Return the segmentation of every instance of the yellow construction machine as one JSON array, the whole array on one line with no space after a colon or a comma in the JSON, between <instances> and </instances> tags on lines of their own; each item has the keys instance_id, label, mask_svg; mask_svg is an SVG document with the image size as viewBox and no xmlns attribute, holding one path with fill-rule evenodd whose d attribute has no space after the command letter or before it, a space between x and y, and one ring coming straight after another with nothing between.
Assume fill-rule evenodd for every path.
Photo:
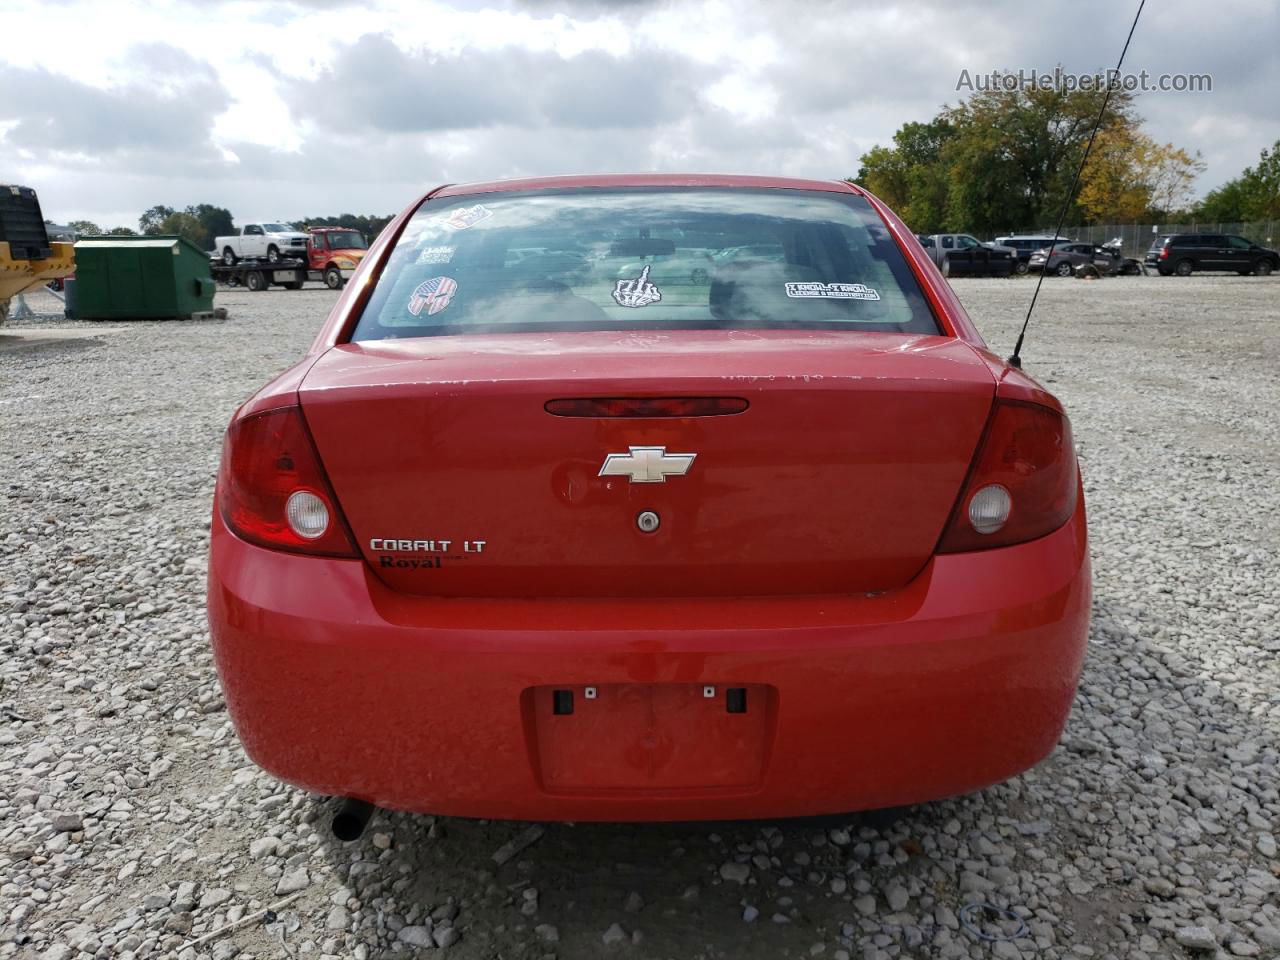
<instances>
[{"instance_id":1,"label":"yellow construction machine","mask_svg":"<svg viewBox=\"0 0 1280 960\"><path fill-rule=\"evenodd\" d=\"M75 271L73 243L49 240L35 191L30 188L0 184L0 324L8 315L10 300L19 294L53 280L72 276Z\"/></svg>"}]
</instances>

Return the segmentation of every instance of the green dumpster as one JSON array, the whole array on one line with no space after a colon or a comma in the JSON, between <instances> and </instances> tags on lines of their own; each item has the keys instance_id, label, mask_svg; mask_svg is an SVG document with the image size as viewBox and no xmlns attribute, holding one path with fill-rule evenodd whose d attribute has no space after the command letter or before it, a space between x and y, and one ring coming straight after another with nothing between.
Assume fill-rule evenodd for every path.
<instances>
[{"instance_id":1,"label":"green dumpster","mask_svg":"<svg viewBox=\"0 0 1280 960\"><path fill-rule=\"evenodd\" d=\"M83 319L189 319L195 314L212 310L215 285L209 270L209 255L181 236L157 236L123 237L86 237L75 244L76 283L76 317Z\"/></svg>"}]
</instances>

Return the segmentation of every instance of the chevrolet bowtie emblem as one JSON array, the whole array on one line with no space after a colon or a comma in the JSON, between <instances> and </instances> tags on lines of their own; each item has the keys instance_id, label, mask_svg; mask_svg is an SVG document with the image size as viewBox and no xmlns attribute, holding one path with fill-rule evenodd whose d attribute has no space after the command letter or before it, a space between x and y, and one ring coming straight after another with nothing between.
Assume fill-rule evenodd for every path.
<instances>
[{"instance_id":1,"label":"chevrolet bowtie emblem","mask_svg":"<svg viewBox=\"0 0 1280 960\"><path fill-rule=\"evenodd\" d=\"M607 455L598 476L628 476L631 483L664 483L667 477L687 474L697 454L668 454L665 447L630 446L627 454L616 453Z\"/></svg>"}]
</instances>

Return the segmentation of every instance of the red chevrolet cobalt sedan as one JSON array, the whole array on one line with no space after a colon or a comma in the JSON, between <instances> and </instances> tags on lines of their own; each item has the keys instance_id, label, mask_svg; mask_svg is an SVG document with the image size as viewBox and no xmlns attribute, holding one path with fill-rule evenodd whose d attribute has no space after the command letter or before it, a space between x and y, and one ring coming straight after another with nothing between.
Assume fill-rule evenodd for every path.
<instances>
[{"instance_id":1,"label":"red chevrolet cobalt sedan","mask_svg":"<svg viewBox=\"0 0 1280 960\"><path fill-rule=\"evenodd\" d=\"M304 358L253 396L235 414L226 435L213 518L208 603L214 650L230 713L250 757L273 775L314 792L400 809L485 818L624 821L798 816L902 805L978 789L1030 768L1053 748L1070 709L1085 650L1091 588L1084 505L1069 423L1056 398L988 350L952 291L900 220L873 196L848 183L748 177L645 175L546 179L440 187L416 202L382 232Z\"/></svg>"}]
</instances>

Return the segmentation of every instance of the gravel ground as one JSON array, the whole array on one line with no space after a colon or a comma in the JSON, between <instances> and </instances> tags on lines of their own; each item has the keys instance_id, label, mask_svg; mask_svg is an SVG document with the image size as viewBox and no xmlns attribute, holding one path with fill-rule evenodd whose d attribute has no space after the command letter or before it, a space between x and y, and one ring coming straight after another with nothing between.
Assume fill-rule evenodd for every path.
<instances>
[{"instance_id":1,"label":"gravel ground","mask_svg":"<svg viewBox=\"0 0 1280 960\"><path fill-rule=\"evenodd\" d=\"M442 951L459 958L1076 957L1280 956L1280 656L1280 516L1276 498L1280 470L1280 277L1047 281L1025 353L1028 370L1051 386L1071 409L1089 494L1096 580L1092 646L1077 704L1062 744L1043 765L1005 785L901 814L784 822L633 826L553 825L526 837L527 825L381 813L361 841L342 846L326 834L330 804L274 782L247 762L230 727L208 653L203 601L207 523L220 434L235 404L302 352L334 297L326 291L218 294L229 321L81 327L67 338L26 344L0 333L0 919L0 958L405 958ZM1007 351L1032 289L1029 280L956 282L960 294L996 348ZM1026 918L1023 937L990 943L963 929L961 908L984 901ZM520 836L535 842L500 866L492 854Z\"/></svg>"}]
</instances>

